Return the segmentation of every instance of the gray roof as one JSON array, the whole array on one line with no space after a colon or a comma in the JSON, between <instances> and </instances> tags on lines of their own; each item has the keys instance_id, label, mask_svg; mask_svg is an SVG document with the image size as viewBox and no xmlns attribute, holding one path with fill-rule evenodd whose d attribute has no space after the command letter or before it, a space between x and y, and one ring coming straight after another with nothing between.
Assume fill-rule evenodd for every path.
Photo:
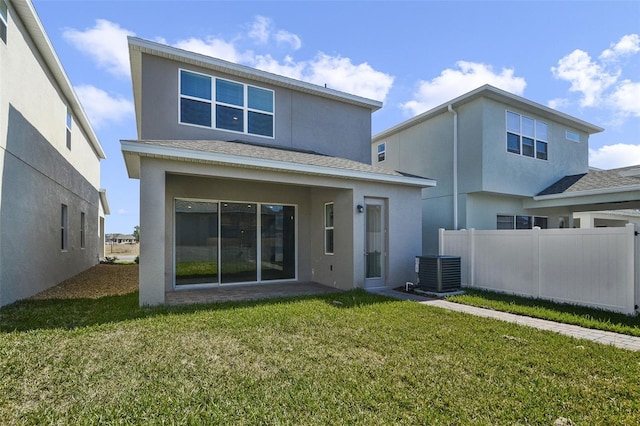
<instances>
[{"instance_id":1,"label":"gray roof","mask_svg":"<svg viewBox=\"0 0 640 426\"><path fill-rule=\"evenodd\" d=\"M348 159L282 147L265 146L251 143L210 140L125 140L121 143L126 162L130 162L129 154L159 156L186 161L208 161L213 163L228 164L238 167L250 167L311 174L329 175L387 181L400 183L425 184L424 186L434 186L436 182L431 179L408 174ZM132 164L128 164L130 177L135 177L132 171Z\"/></svg>"},{"instance_id":2,"label":"gray roof","mask_svg":"<svg viewBox=\"0 0 640 426\"><path fill-rule=\"evenodd\" d=\"M579 192L636 186L640 185L640 166L630 166L622 168L606 170L600 170L592 169L588 173L568 176L564 177L536 195L541 196L557 194L565 194L575 192Z\"/></svg>"},{"instance_id":3,"label":"gray roof","mask_svg":"<svg viewBox=\"0 0 640 426\"><path fill-rule=\"evenodd\" d=\"M591 134L602 132L604 129L579 119L519 96L513 94L490 85L486 84L478 88L420 114L381 132L373 136L372 140L375 142L411 127L436 116L448 112L448 106L455 108L482 97L490 99L513 106L525 111Z\"/></svg>"}]
</instances>

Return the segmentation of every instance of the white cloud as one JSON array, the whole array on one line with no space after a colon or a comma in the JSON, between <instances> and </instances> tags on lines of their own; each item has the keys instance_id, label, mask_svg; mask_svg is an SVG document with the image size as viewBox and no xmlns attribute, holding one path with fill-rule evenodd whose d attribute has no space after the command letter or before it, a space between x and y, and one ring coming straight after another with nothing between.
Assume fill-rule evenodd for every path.
<instances>
[{"instance_id":1,"label":"white cloud","mask_svg":"<svg viewBox=\"0 0 640 426\"><path fill-rule=\"evenodd\" d=\"M589 149L589 165L595 167L603 169L609 169L636 165L640 164L640 145L628 144L621 144L608 145L595 149Z\"/></svg>"},{"instance_id":2,"label":"white cloud","mask_svg":"<svg viewBox=\"0 0 640 426\"><path fill-rule=\"evenodd\" d=\"M269 40L271 34L272 28L272 22L269 18L262 16L256 16L255 20L250 24L250 28L247 35L250 38L261 44L266 44Z\"/></svg>"},{"instance_id":3,"label":"white cloud","mask_svg":"<svg viewBox=\"0 0 640 426\"><path fill-rule=\"evenodd\" d=\"M262 70L309 82L318 85L372 99L384 101L394 81L394 77L390 75L376 70L367 63L353 64L350 58L319 53L312 60L296 62L289 56L281 63L269 55L257 56L253 65Z\"/></svg>"},{"instance_id":4,"label":"white cloud","mask_svg":"<svg viewBox=\"0 0 640 426\"><path fill-rule=\"evenodd\" d=\"M128 213L128 211L122 208L120 208L120 210L119 208L117 212L118 214L119 215L127 215Z\"/></svg>"},{"instance_id":5,"label":"white cloud","mask_svg":"<svg viewBox=\"0 0 640 426\"><path fill-rule=\"evenodd\" d=\"M289 32L284 30L279 30L275 35L275 39L279 45L289 45L292 49L297 50L301 48L302 44L300 37L295 34Z\"/></svg>"},{"instance_id":6,"label":"white cloud","mask_svg":"<svg viewBox=\"0 0 640 426\"><path fill-rule=\"evenodd\" d=\"M548 107L554 109L561 109L565 107L570 103L568 99L564 98L555 98L548 101L547 104Z\"/></svg>"},{"instance_id":7,"label":"white cloud","mask_svg":"<svg viewBox=\"0 0 640 426\"><path fill-rule=\"evenodd\" d=\"M526 82L524 78L514 76L514 69L503 68L498 74L493 70L492 66L480 63L464 61L457 61L455 69L445 69L441 74L430 81L421 81L417 91L414 95L414 99L401 105L401 107L415 115L428 110L445 102L486 84L490 84L494 86L517 95L521 95L526 87Z\"/></svg>"},{"instance_id":8,"label":"white cloud","mask_svg":"<svg viewBox=\"0 0 640 426\"><path fill-rule=\"evenodd\" d=\"M130 70L127 40L127 36L133 36L135 33L122 28L117 24L103 19L98 19L95 26L82 31L70 28L63 30L63 37L71 43L74 47L90 57L96 62L98 66L117 76L129 76Z\"/></svg>"},{"instance_id":9,"label":"white cloud","mask_svg":"<svg viewBox=\"0 0 640 426\"><path fill-rule=\"evenodd\" d=\"M256 16L253 22L249 26L248 37L261 45L266 45L271 39L275 40L278 45L285 45L290 47L295 50L297 50L302 46L301 38L297 35L284 30L279 30L275 31L273 22L270 18L262 16Z\"/></svg>"},{"instance_id":10,"label":"white cloud","mask_svg":"<svg viewBox=\"0 0 640 426\"><path fill-rule=\"evenodd\" d=\"M205 39L191 38L184 40L180 40L173 45L178 48L218 58L232 62L239 63L243 62L252 57L252 52L241 52L236 48L234 44L218 38L210 37Z\"/></svg>"},{"instance_id":11,"label":"white cloud","mask_svg":"<svg viewBox=\"0 0 640 426\"><path fill-rule=\"evenodd\" d=\"M632 82L629 80L622 80L617 86L610 98L613 107L623 115L629 115L637 117L640 117L640 82Z\"/></svg>"},{"instance_id":12,"label":"white cloud","mask_svg":"<svg viewBox=\"0 0 640 426\"><path fill-rule=\"evenodd\" d=\"M612 43L610 48L603 51L599 58L602 60L615 60L621 57L626 56L632 55L640 52L640 36L637 34L630 34L622 37L618 43Z\"/></svg>"},{"instance_id":13,"label":"white cloud","mask_svg":"<svg viewBox=\"0 0 640 426\"><path fill-rule=\"evenodd\" d=\"M634 75L635 81L623 77L623 59L640 53L640 37L637 33L623 36L618 42L613 43L599 55L597 59L593 59L587 52L577 49L560 59L557 66L551 68L554 77L570 83L569 91L578 94L578 103L582 107L609 108L614 114L613 122L619 124L627 116L640 116L640 82L637 75Z\"/></svg>"},{"instance_id":14,"label":"white cloud","mask_svg":"<svg viewBox=\"0 0 640 426\"><path fill-rule=\"evenodd\" d=\"M560 59L557 67L552 67L551 70L555 78L567 81L571 83L570 91L582 93L582 98L579 104L584 107L589 106L593 106L601 102L602 93L617 81L618 75L607 73L599 64L595 63L587 53L581 50L575 50L570 54Z\"/></svg>"},{"instance_id":15,"label":"white cloud","mask_svg":"<svg viewBox=\"0 0 640 426\"><path fill-rule=\"evenodd\" d=\"M74 88L85 110L90 121L94 127L98 128L110 122L116 123L133 116L134 107L131 101L120 96L113 97L106 92L100 89L90 85L81 85Z\"/></svg>"}]
</instances>

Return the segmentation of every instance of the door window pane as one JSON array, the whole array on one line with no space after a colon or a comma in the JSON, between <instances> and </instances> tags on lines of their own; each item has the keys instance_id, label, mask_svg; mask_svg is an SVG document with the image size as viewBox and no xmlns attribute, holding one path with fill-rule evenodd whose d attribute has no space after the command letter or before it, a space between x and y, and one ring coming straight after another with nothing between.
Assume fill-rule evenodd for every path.
<instances>
[{"instance_id":1,"label":"door window pane","mask_svg":"<svg viewBox=\"0 0 640 426\"><path fill-rule=\"evenodd\" d=\"M295 208L292 206L270 205L261 205L261 275L263 280L291 279L295 278Z\"/></svg>"},{"instance_id":2,"label":"door window pane","mask_svg":"<svg viewBox=\"0 0 640 426\"><path fill-rule=\"evenodd\" d=\"M366 278L377 278L381 277L382 267L381 262L383 261L382 256L383 252L384 236L382 230L382 207L379 205L366 205Z\"/></svg>"},{"instance_id":3,"label":"door window pane","mask_svg":"<svg viewBox=\"0 0 640 426\"><path fill-rule=\"evenodd\" d=\"M256 229L257 219L256 204L250 203L221 203L221 283L249 282L257 281L257 234Z\"/></svg>"},{"instance_id":4,"label":"door window pane","mask_svg":"<svg viewBox=\"0 0 640 426\"><path fill-rule=\"evenodd\" d=\"M176 286L189 284L212 283L218 283L218 203L212 202L201 202L181 200L176 200L175 230L175 252Z\"/></svg>"}]
</instances>

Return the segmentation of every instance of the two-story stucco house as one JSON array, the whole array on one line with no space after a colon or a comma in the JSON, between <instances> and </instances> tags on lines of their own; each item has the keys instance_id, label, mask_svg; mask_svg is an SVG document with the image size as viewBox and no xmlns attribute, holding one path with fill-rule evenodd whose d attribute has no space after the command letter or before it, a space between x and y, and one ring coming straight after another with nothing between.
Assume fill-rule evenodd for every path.
<instances>
[{"instance_id":1,"label":"two-story stucco house","mask_svg":"<svg viewBox=\"0 0 640 426\"><path fill-rule=\"evenodd\" d=\"M129 176L140 180L140 222L141 232L140 281L140 304L151 305L166 303L170 296L185 289L202 289L243 284L266 285L277 282L313 282L340 289L400 285L413 278L414 257L421 252L420 228L421 188L435 185L434 181L370 165L371 115L382 103L353 95L141 39L129 37L129 44L138 139L120 141Z\"/></svg>"},{"instance_id":2,"label":"two-story stucco house","mask_svg":"<svg viewBox=\"0 0 640 426\"><path fill-rule=\"evenodd\" d=\"M573 227L573 212L639 207L640 189L637 168L604 171L588 170L588 137L603 130L599 127L491 86L485 85L378 134L372 138L371 153L374 165L413 174L430 176L438 181L437 187L423 190L423 248L425 253L438 253L438 229L509 229Z\"/></svg>"},{"instance_id":3,"label":"two-story stucco house","mask_svg":"<svg viewBox=\"0 0 640 426\"><path fill-rule=\"evenodd\" d=\"M105 191L100 189L100 161L105 155L38 17L30 0L0 0L0 306L38 293L98 263L104 249L104 215L108 213Z\"/></svg>"}]
</instances>

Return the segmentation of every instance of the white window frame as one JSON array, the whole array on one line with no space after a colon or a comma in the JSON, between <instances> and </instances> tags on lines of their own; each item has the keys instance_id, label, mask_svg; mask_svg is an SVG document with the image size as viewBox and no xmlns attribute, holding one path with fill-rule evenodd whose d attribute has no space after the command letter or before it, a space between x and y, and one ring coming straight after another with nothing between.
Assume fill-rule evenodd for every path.
<instances>
[{"instance_id":1,"label":"white window frame","mask_svg":"<svg viewBox=\"0 0 640 426\"><path fill-rule=\"evenodd\" d=\"M65 252L68 251L68 206L64 204L61 204L61 251Z\"/></svg>"},{"instance_id":2,"label":"white window frame","mask_svg":"<svg viewBox=\"0 0 640 426\"><path fill-rule=\"evenodd\" d=\"M386 159L386 142L382 142L377 145L377 160L380 164L380 162L384 162ZM382 155L382 159L380 159L381 157Z\"/></svg>"},{"instance_id":3,"label":"white window frame","mask_svg":"<svg viewBox=\"0 0 640 426\"><path fill-rule=\"evenodd\" d=\"M334 224L335 206L334 202L328 202L324 204L323 214L324 234L324 255L334 255L335 251L335 239ZM327 208L331 205L331 223L328 223L327 212ZM330 251L327 242L328 244L328 238L327 238L330 232L332 236L332 246Z\"/></svg>"},{"instance_id":4,"label":"white window frame","mask_svg":"<svg viewBox=\"0 0 640 426\"><path fill-rule=\"evenodd\" d=\"M66 147L70 150L71 150L72 142L72 128L73 118L70 110L67 106L66 121L66 131L65 135L66 139Z\"/></svg>"},{"instance_id":5,"label":"white window frame","mask_svg":"<svg viewBox=\"0 0 640 426\"><path fill-rule=\"evenodd\" d=\"M178 68L178 122L179 124L239 134L250 135L250 136L271 139L275 139L276 130L275 119L275 110L276 106L274 90L252 84L249 84L225 78L221 78L187 69ZM211 104L211 127L207 126L185 122L182 121L181 104L180 100L184 98ZM211 89L211 99L195 97L181 94L181 75L182 71L207 77L210 81ZM243 131L232 130L218 127L216 120L216 107L218 105L241 110L243 115ZM237 84L243 86L243 104L242 106L216 101L216 82L219 80ZM272 136L249 132L249 113L252 112L272 116ZM272 93L272 111L266 111L249 107L249 87L267 91Z\"/></svg>"},{"instance_id":6,"label":"white window frame","mask_svg":"<svg viewBox=\"0 0 640 426\"><path fill-rule=\"evenodd\" d=\"M540 219L544 219L547 223L547 227L545 228L539 227L542 229L547 229L548 227L548 217L546 216L521 215L505 214L497 214L496 219L496 229L504 229L502 230L513 229L517 230L524 229L533 229L536 225L536 221ZM511 218L512 228L497 228L498 217ZM527 217L531 225L531 228L526 228L518 227L518 218L524 218Z\"/></svg>"},{"instance_id":7,"label":"white window frame","mask_svg":"<svg viewBox=\"0 0 640 426\"><path fill-rule=\"evenodd\" d=\"M566 130L565 132L565 136L567 140L569 140L573 142L579 143L581 142L581 138L579 133L570 130Z\"/></svg>"},{"instance_id":8,"label":"white window frame","mask_svg":"<svg viewBox=\"0 0 640 426\"><path fill-rule=\"evenodd\" d=\"M81 250L86 248L86 216L85 212L81 212L80 219L80 246Z\"/></svg>"},{"instance_id":9,"label":"white window frame","mask_svg":"<svg viewBox=\"0 0 640 426\"><path fill-rule=\"evenodd\" d=\"M549 143L548 139L549 125L545 122L536 119L510 110L506 110L505 115L505 146L508 153L545 161L548 161L548 154L549 156L548 147ZM509 114L513 114L519 116L519 129L517 133L508 128L508 120ZM508 146L509 134L512 134L518 136L519 144L519 151L517 152L510 151ZM524 146L523 141L523 137L533 139L533 155L531 156L524 154L523 149ZM533 121L533 135L525 135L523 132L523 119L525 118ZM543 139L541 135L538 135L538 124L544 125L548 131L545 139ZM538 143L544 143L546 148L544 152L545 158L540 157L542 151L538 151Z\"/></svg>"}]
</instances>

